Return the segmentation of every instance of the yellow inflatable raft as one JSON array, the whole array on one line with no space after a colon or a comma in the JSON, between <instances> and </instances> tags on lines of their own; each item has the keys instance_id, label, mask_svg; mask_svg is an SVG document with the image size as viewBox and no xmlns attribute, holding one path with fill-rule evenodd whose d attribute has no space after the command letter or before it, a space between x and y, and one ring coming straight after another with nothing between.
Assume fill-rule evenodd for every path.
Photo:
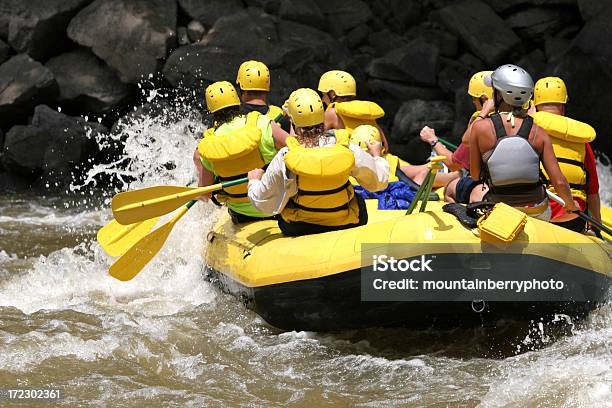
<instances>
[{"instance_id":1,"label":"yellow inflatable raft","mask_svg":"<svg viewBox=\"0 0 612 408\"><path fill-rule=\"evenodd\" d=\"M486 320L507 319L522 320L560 313L578 316L590 311L607 298L612 279L610 243L590 235L583 235L529 217L511 245L504 245L482 241L477 228L464 227L455 215L442 211L443 202L429 202L427 212L405 215L405 211L377 210L375 200L368 200L369 220L367 225L351 229L299 237L286 237L281 234L276 221L270 220L234 226L228 216L224 216L209 234L205 256L207 277L223 290L236 296L273 326L287 330L331 331L344 329L386 326L406 326L411 327L480 325ZM465 290L454 298L426 299L403 291L401 300L365 300L363 292L363 273L372 273L374 256L390 250L396 259L417 259L422 256L434 256L447 275L476 277L484 268L491 272L510 267L522 279L562 279L568 292L562 298L521 300L517 297L498 299L495 294L484 295Z\"/></svg>"}]
</instances>

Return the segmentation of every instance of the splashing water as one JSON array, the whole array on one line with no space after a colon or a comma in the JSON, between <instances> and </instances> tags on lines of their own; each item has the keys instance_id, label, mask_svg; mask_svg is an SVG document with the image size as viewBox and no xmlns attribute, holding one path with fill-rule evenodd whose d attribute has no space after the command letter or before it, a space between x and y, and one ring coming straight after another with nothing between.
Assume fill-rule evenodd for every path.
<instances>
[{"instance_id":1,"label":"splashing water","mask_svg":"<svg viewBox=\"0 0 612 408\"><path fill-rule=\"evenodd\" d=\"M144 113L119 125L114 134L97 136L99 145L121 142L125 147L123 157L91 168L84 182L70 189L83 197L75 202L60 198L12 197L0 200L0 387L63 387L66 397L59 405L90 405L169 406L428 406L611 406L612 360L612 306L608 304L591 314L585 322L570 329L571 335L552 341L554 327L535 324L528 333L511 326L494 335L484 329L445 332L378 329L331 334L299 332L278 333L232 298L221 294L201 278L202 256L206 234L221 212L211 204L198 203L177 225L162 250L134 280L120 283L106 274L112 261L94 240L95 231L111 219L108 194L101 201L87 193L104 178L114 178L120 190L156 185L185 185L195 176L191 157L203 128L195 111L179 100L153 115ZM602 199L610 206L611 168L599 164ZM148 94L152 101L160 98L161 92Z\"/></svg>"}]
</instances>

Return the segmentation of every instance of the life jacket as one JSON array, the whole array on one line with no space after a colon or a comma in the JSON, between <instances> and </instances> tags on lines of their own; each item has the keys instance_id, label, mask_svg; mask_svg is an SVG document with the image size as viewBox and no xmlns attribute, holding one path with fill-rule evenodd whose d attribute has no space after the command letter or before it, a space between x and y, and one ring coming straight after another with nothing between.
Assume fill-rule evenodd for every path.
<instances>
[{"instance_id":1,"label":"life jacket","mask_svg":"<svg viewBox=\"0 0 612 408\"><path fill-rule=\"evenodd\" d=\"M198 153L212 164L217 182L223 182L242 178L247 176L248 171L258 168L264 168L265 164L259 149L262 133L257 124L260 113L254 110L246 115L246 121L244 126L233 131L225 132L220 132L210 128L205 131L203 140L198 144ZM247 192L248 188L246 183L222 189L216 196L217 200L235 203L244 203L249 201Z\"/></svg>"},{"instance_id":2,"label":"life jacket","mask_svg":"<svg viewBox=\"0 0 612 408\"><path fill-rule=\"evenodd\" d=\"M399 157L396 156L391 154L387 154L383 156L387 161L389 165L390 170L389 177L389 182L391 182L400 181L397 175L397 171L401 171L400 168Z\"/></svg>"},{"instance_id":3,"label":"life jacket","mask_svg":"<svg viewBox=\"0 0 612 408\"><path fill-rule=\"evenodd\" d=\"M496 143L492 150L482 155L484 165L483 178L490 189L486 196L487 200L495 202L504 202L514 207L528 206L541 203L547 198L540 177L540 156L529 143L529 135L533 125L533 119L529 116L524 119L517 133L512 135L507 135L500 114L495 114L490 117L494 125L496 137Z\"/></svg>"},{"instance_id":4,"label":"life jacket","mask_svg":"<svg viewBox=\"0 0 612 408\"><path fill-rule=\"evenodd\" d=\"M354 101L340 102L334 104L335 111L342 120L346 129L353 129L361 125L368 125L377 126L376 119L383 117L385 113L383 109L376 103L370 101L352 100Z\"/></svg>"},{"instance_id":5,"label":"life jacket","mask_svg":"<svg viewBox=\"0 0 612 408\"><path fill-rule=\"evenodd\" d=\"M573 119L548 112L537 112L531 115L534 119L534 122L545 130L551 137L552 146L562 172L566 178L570 186L572 196L579 198L586 202L587 198L586 190L588 183L588 175L584 163L586 151L586 143L593 141L596 137L596 132L590 125ZM547 180L548 177L543 167L542 168L543 173ZM549 187L554 193L554 187Z\"/></svg>"},{"instance_id":6,"label":"life jacket","mask_svg":"<svg viewBox=\"0 0 612 408\"><path fill-rule=\"evenodd\" d=\"M313 148L302 147L293 136L286 139L288 150L284 158L287 169L296 175L298 192L295 196L291 197L281 213L282 218L288 222L303 222L320 225L331 226L341 226L359 223L359 208L353 187L349 181L349 177L355 162L353 153L348 147L348 136L340 134L336 138L336 145Z\"/></svg>"}]
</instances>

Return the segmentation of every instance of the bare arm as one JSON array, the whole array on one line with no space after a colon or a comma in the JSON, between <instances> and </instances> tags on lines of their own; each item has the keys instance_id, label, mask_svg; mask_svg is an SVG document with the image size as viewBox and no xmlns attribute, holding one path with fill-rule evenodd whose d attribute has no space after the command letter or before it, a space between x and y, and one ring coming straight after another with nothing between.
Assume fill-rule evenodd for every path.
<instances>
[{"instance_id":1,"label":"bare arm","mask_svg":"<svg viewBox=\"0 0 612 408\"><path fill-rule=\"evenodd\" d=\"M344 129L344 124L338 116L334 108L330 109L325 112L325 119L324 121L325 125L325 129L326 131L330 129Z\"/></svg>"},{"instance_id":2,"label":"bare arm","mask_svg":"<svg viewBox=\"0 0 612 408\"><path fill-rule=\"evenodd\" d=\"M197 149L196 149L193 156L193 160L198 173L198 186L203 187L211 185L214 183L214 174L206 169L201 162L200 155ZM211 195L210 193L202 195L198 198L203 201L208 201Z\"/></svg>"},{"instance_id":3,"label":"bare arm","mask_svg":"<svg viewBox=\"0 0 612 408\"><path fill-rule=\"evenodd\" d=\"M470 174L472 179L476 181L480 180L481 167L482 163L479 140L482 134L487 130L487 126L486 121L480 120L473 123L470 134L469 138L470 160Z\"/></svg>"},{"instance_id":4,"label":"bare arm","mask_svg":"<svg viewBox=\"0 0 612 408\"><path fill-rule=\"evenodd\" d=\"M272 135L273 137L276 150L280 150L282 147L286 146L286 138L290 135L280 127L277 123L272 121L271 123Z\"/></svg>"},{"instance_id":5,"label":"bare arm","mask_svg":"<svg viewBox=\"0 0 612 408\"><path fill-rule=\"evenodd\" d=\"M384 132L381 127L377 124L376 127L378 128L381 138L382 142L382 146L388 154L390 151L390 149L388 141Z\"/></svg>"},{"instance_id":6,"label":"bare arm","mask_svg":"<svg viewBox=\"0 0 612 408\"><path fill-rule=\"evenodd\" d=\"M599 192L594 194L589 194L587 198L588 208L592 215L595 219L601 222L601 205Z\"/></svg>"},{"instance_id":7,"label":"bare arm","mask_svg":"<svg viewBox=\"0 0 612 408\"><path fill-rule=\"evenodd\" d=\"M440 142L438 142L433 148L436 154L445 156L446 158L443 162L453 171L457 171L463 166L453 161L453 153ZM433 141L438 140L438 136L436 134L434 129L427 126L425 126L420 133L421 140L427 143L431 144Z\"/></svg>"}]
</instances>

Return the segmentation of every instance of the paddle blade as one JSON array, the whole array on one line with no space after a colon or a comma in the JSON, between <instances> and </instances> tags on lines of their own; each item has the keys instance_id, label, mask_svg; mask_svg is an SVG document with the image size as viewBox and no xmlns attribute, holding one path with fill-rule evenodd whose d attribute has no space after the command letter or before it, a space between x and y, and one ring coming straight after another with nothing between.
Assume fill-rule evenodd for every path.
<instances>
[{"instance_id":1,"label":"paddle blade","mask_svg":"<svg viewBox=\"0 0 612 408\"><path fill-rule=\"evenodd\" d=\"M101 228L97 234L97 240L108 255L115 257L123 254L131 247L151 231L158 221L160 217L156 217L145 221L128 225L123 225L114 220Z\"/></svg>"},{"instance_id":2,"label":"paddle blade","mask_svg":"<svg viewBox=\"0 0 612 408\"><path fill-rule=\"evenodd\" d=\"M188 196L183 197L178 195L182 193L188 193L197 189L188 187L174 186L157 186L120 193L115 195L112 200L112 208L115 219L121 224L127 225L142 221L169 213L191 200L194 197Z\"/></svg>"},{"instance_id":3,"label":"paddle blade","mask_svg":"<svg viewBox=\"0 0 612 408\"><path fill-rule=\"evenodd\" d=\"M174 222L169 222L142 238L111 265L109 271L110 275L119 280L124 281L128 281L134 278L153 258L159 251L164 244L174 225Z\"/></svg>"}]
</instances>

